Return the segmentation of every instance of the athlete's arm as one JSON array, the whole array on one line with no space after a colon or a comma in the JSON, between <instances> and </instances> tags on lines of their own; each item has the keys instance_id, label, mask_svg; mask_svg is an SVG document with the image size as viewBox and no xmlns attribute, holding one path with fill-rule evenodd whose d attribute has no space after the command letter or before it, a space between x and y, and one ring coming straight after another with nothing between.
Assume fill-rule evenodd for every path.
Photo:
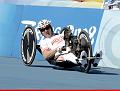
<instances>
[{"instance_id":1,"label":"athlete's arm","mask_svg":"<svg viewBox=\"0 0 120 91\"><path fill-rule=\"evenodd\" d=\"M54 50L48 49L44 50L42 50L43 57L47 60L49 60L53 58L54 58L55 54L57 51L57 49L52 49Z\"/></svg>"}]
</instances>

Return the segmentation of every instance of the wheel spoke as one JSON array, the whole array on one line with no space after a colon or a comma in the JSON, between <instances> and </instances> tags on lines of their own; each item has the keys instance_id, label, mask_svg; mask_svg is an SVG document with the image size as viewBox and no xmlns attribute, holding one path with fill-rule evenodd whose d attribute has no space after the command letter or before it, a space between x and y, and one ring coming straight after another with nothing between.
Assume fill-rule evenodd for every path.
<instances>
[{"instance_id":1,"label":"wheel spoke","mask_svg":"<svg viewBox=\"0 0 120 91\"><path fill-rule=\"evenodd\" d=\"M30 61L29 49L28 47L27 52L27 63L31 62Z\"/></svg>"},{"instance_id":2,"label":"wheel spoke","mask_svg":"<svg viewBox=\"0 0 120 91\"><path fill-rule=\"evenodd\" d=\"M29 31L27 34L28 44L29 46Z\"/></svg>"}]
</instances>

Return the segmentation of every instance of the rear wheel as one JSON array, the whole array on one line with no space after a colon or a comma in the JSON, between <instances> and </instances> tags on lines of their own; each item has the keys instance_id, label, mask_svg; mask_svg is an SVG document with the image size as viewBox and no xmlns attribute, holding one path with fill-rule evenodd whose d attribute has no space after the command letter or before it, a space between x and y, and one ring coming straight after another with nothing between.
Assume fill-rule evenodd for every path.
<instances>
[{"instance_id":1,"label":"rear wheel","mask_svg":"<svg viewBox=\"0 0 120 91\"><path fill-rule=\"evenodd\" d=\"M84 51L82 50L86 51L87 55L87 57L92 57L92 48L91 41L89 37L89 34L85 31L82 30L79 35L78 40L80 44L79 43L80 47L80 51ZM92 60L91 59L87 59L87 64L83 70L86 74L87 73L90 71L91 67Z\"/></svg>"},{"instance_id":2,"label":"rear wheel","mask_svg":"<svg viewBox=\"0 0 120 91\"><path fill-rule=\"evenodd\" d=\"M36 37L35 33L34 28L31 27L33 26L27 26L24 31L22 36L21 43L21 54L23 61L25 65L29 66L33 63L36 53Z\"/></svg>"}]
</instances>

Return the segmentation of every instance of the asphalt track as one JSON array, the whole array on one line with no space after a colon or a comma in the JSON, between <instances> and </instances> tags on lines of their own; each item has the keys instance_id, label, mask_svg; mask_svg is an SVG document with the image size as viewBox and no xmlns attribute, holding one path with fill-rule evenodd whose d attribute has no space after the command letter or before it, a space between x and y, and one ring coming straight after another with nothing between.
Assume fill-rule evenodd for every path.
<instances>
[{"instance_id":1,"label":"asphalt track","mask_svg":"<svg viewBox=\"0 0 120 91\"><path fill-rule=\"evenodd\" d=\"M25 66L24 65L21 59L13 58L0 57L0 89L120 89L120 69L116 69L110 68L101 67L93 68L90 72L89 74L79 72L78 68L68 69L65 70L65 69L56 68L55 66L51 65L50 65L45 61L37 61L36 59L31 67Z\"/></svg>"}]
</instances>

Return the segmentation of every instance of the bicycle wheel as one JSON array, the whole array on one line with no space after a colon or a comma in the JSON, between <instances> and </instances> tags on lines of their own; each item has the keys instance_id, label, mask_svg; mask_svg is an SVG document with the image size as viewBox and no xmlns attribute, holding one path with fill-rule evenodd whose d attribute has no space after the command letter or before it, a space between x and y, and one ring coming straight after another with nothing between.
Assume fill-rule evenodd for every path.
<instances>
[{"instance_id":1,"label":"bicycle wheel","mask_svg":"<svg viewBox=\"0 0 120 91\"><path fill-rule=\"evenodd\" d=\"M85 31L82 30L79 35L78 40L80 43L80 50L83 51L83 50L86 51L87 55L87 57L92 57L92 48L91 41L89 37L89 34ZM84 69L83 71L86 73L88 73L90 71L91 67L92 60L91 59L87 59L87 64ZM83 40L83 41L82 42L82 40Z\"/></svg>"},{"instance_id":2,"label":"bicycle wheel","mask_svg":"<svg viewBox=\"0 0 120 91\"><path fill-rule=\"evenodd\" d=\"M22 36L21 43L21 54L23 61L25 65L29 66L33 63L36 53L36 37L35 33L34 28L31 27L33 26L28 25L25 29Z\"/></svg>"}]
</instances>

